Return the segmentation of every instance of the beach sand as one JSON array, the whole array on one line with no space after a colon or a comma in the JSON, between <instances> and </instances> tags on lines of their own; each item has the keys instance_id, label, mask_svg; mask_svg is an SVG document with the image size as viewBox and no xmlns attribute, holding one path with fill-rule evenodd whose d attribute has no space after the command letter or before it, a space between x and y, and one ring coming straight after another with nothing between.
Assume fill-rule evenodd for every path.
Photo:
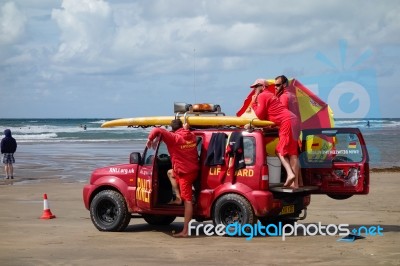
<instances>
[{"instance_id":1,"label":"beach sand","mask_svg":"<svg viewBox=\"0 0 400 266\"><path fill-rule=\"evenodd\" d=\"M45 179L31 183L15 182L13 186L0 181L0 208L2 212L0 219L0 265L175 265L359 265L400 265L400 205L399 196L400 178L398 173L371 173L370 195L356 196L343 201L334 200L322 195L313 195L307 218L300 223L350 224L350 228L361 226L375 226L380 225L383 229L383 236L368 236L364 239L353 242L338 242L339 236L292 236L283 241L281 237L256 237L249 241L242 237L201 236L178 239L171 237L171 230L181 230L183 218L177 218L174 223L166 227L157 227L148 225L140 218L133 219L125 232L114 233L98 231L91 222L88 211L84 207L82 199L83 183L65 183L65 180ZM48 195L49 208L56 218L49 220L39 219L43 212L43 193Z\"/></svg>"}]
</instances>

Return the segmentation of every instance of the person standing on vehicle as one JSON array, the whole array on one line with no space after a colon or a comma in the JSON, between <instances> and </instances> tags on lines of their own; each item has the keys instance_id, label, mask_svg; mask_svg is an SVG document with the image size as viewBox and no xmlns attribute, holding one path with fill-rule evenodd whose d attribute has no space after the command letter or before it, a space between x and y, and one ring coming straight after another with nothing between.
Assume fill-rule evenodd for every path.
<instances>
[{"instance_id":1,"label":"person standing on vehicle","mask_svg":"<svg viewBox=\"0 0 400 266\"><path fill-rule=\"evenodd\" d=\"M282 105L296 115L298 115L296 109L297 99L294 91L289 90L289 82L286 76L282 75L281 75L275 78L275 96L277 96Z\"/></svg>"},{"instance_id":2,"label":"person standing on vehicle","mask_svg":"<svg viewBox=\"0 0 400 266\"><path fill-rule=\"evenodd\" d=\"M161 137L166 144L171 157L172 165L172 170L167 171L173 187L179 185L180 194L177 190L177 197L176 201L180 201L179 196L184 202L184 225L183 230L179 233L173 235L176 237L184 237L188 236L188 225L193 215L192 192L192 185L198 175L199 167L196 137L188 128L187 124L183 125L181 119L175 119L171 121L172 132L162 128L154 128L150 133L146 145L148 148L152 147L153 141L156 137ZM177 185L173 183L175 178Z\"/></svg>"},{"instance_id":3,"label":"person standing on vehicle","mask_svg":"<svg viewBox=\"0 0 400 266\"><path fill-rule=\"evenodd\" d=\"M282 105L287 108L291 112L299 117L298 108L297 98L294 91L289 88L289 81L285 75L280 75L275 78L275 94L278 98ZM298 177L292 185L295 187L303 186L302 178L300 169L300 165L299 161L295 162L292 159L291 163L291 167L295 173L298 173Z\"/></svg>"},{"instance_id":4,"label":"person standing on vehicle","mask_svg":"<svg viewBox=\"0 0 400 266\"><path fill-rule=\"evenodd\" d=\"M6 179L14 179L13 172L13 165L15 162L14 154L17 148L17 143L16 141L12 136L10 128L3 131L5 136L1 141L1 152L3 155L3 163L5 167Z\"/></svg>"},{"instance_id":5,"label":"person standing on vehicle","mask_svg":"<svg viewBox=\"0 0 400 266\"><path fill-rule=\"evenodd\" d=\"M300 125L298 117L284 107L276 96L266 88L265 79L257 79L250 87L256 90L252 98L251 105L252 108L259 119L273 121L279 128L279 141L276 148L276 152L287 172L287 178L284 187L290 187L293 183L298 185L297 177L298 179L298 173L292 165L295 165L298 161L298 141L300 130Z\"/></svg>"}]
</instances>

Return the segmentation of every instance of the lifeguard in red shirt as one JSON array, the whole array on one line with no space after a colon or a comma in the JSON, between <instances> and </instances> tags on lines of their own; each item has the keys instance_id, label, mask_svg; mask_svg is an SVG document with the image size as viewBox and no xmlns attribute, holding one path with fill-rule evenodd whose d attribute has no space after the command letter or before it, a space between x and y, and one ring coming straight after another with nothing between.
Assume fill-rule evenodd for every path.
<instances>
[{"instance_id":1,"label":"lifeguard in red shirt","mask_svg":"<svg viewBox=\"0 0 400 266\"><path fill-rule=\"evenodd\" d=\"M285 75L280 75L275 78L275 96L277 96L282 105L285 107L299 118L300 118L298 107L298 103L297 98L295 94L295 89L293 86L289 87L289 81ZM303 185L302 177L300 169L300 163L291 166L294 168L295 166L295 173L298 172L298 177L294 183L294 187L304 186ZM301 125L300 128L301 131Z\"/></svg>"},{"instance_id":2,"label":"lifeguard in red shirt","mask_svg":"<svg viewBox=\"0 0 400 266\"><path fill-rule=\"evenodd\" d=\"M181 119L176 119L171 121L172 132L162 128L153 128L148 137L147 146L149 148L151 147L155 138L160 136L167 146L169 152L171 157L172 165L172 169L168 171L168 176L175 191L177 199L169 204L181 204L183 199L185 208L184 215L184 226L183 231L173 236L184 237L188 236L188 224L192 218L193 213L192 196L192 185L198 175L199 167L196 137L188 128L187 124L183 125Z\"/></svg>"},{"instance_id":3,"label":"lifeguard in red shirt","mask_svg":"<svg viewBox=\"0 0 400 266\"><path fill-rule=\"evenodd\" d=\"M296 187L298 175L298 140L300 132L300 125L299 120L296 115L295 115L282 105L278 98L271 92L266 89L265 79L257 79L250 87L256 90L252 98L251 106L256 115L259 119L273 121L279 128L279 141L276 147L276 152L281 161L283 166L286 170L287 174L287 178L284 184L285 187Z\"/></svg>"}]
</instances>

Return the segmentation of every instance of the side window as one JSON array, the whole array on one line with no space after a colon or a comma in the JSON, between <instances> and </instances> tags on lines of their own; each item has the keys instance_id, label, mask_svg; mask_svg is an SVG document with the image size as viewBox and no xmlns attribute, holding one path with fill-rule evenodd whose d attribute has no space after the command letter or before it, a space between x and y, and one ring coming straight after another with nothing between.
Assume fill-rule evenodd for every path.
<instances>
[{"instance_id":1,"label":"side window","mask_svg":"<svg viewBox=\"0 0 400 266\"><path fill-rule=\"evenodd\" d=\"M255 161L255 141L254 137L245 137L247 136L243 137L244 155L245 162L246 166L249 165L254 165Z\"/></svg>"},{"instance_id":2,"label":"side window","mask_svg":"<svg viewBox=\"0 0 400 266\"><path fill-rule=\"evenodd\" d=\"M155 156L160 156L161 154L165 154L169 156L169 153L166 145L165 142L162 141L158 143L158 149L156 145L155 150L153 147L147 149L144 158L144 165L153 165L153 163Z\"/></svg>"},{"instance_id":3,"label":"side window","mask_svg":"<svg viewBox=\"0 0 400 266\"><path fill-rule=\"evenodd\" d=\"M147 148L144 156L144 165L152 165L154 160L155 154L155 149L151 148Z\"/></svg>"},{"instance_id":4,"label":"side window","mask_svg":"<svg viewBox=\"0 0 400 266\"><path fill-rule=\"evenodd\" d=\"M146 150L144 157L144 165L152 165L154 160L155 156L159 156L162 154L164 154L170 156L167 146L165 143L166 142L161 141L158 145L158 150L156 146L156 149L151 148ZM201 137L197 137L197 149L199 157L201 155L202 145L203 140Z\"/></svg>"},{"instance_id":5,"label":"side window","mask_svg":"<svg viewBox=\"0 0 400 266\"><path fill-rule=\"evenodd\" d=\"M165 154L169 156L169 153L166 145L165 142L161 141L158 148L157 155L158 157L161 154Z\"/></svg>"}]
</instances>

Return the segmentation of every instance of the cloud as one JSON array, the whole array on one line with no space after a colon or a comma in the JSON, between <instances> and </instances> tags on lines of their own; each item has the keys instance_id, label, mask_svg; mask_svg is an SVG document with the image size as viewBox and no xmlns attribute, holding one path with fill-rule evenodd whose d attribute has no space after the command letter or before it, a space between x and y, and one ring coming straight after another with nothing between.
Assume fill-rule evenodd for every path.
<instances>
[{"instance_id":1,"label":"cloud","mask_svg":"<svg viewBox=\"0 0 400 266\"><path fill-rule=\"evenodd\" d=\"M113 39L114 32L110 6L107 2L101 0L97 1L89 0L64 0L62 3L62 9L54 9L52 12L52 17L57 23L61 31L60 42L57 53L54 56L54 60L58 63L84 63L94 65L98 64L102 55L110 45Z\"/></svg>"},{"instance_id":2,"label":"cloud","mask_svg":"<svg viewBox=\"0 0 400 266\"><path fill-rule=\"evenodd\" d=\"M175 99L189 100L194 96L207 102L211 98L227 103L233 112L247 92L248 84L258 77L273 77L285 72L288 76L311 75L315 76L330 70L314 57L317 52L324 53L334 64L341 66L338 40L346 40L348 44L347 63L351 65L364 51L371 50L373 55L356 68L372 67L380 77L385 77L385 91L394 86L398 71L397 61L399 57L400 31L400 5L395 1L317 1L295 2L291 1L237 0L208 1L162 0L142 1L136 0L45 0L37 1L15 0L0 5L0 82L12 92L0 99L0 113L5 113L7 105L13 98L20 110L33 110L47 102L59 103L60 114L71 113L78 115L88 110L93 113L124 112L133 108L145 111L144 106L151 106L156 111ZM89 97L93 106L79 112ZM118 103L115 107L105 111L104 105Z\"/></svg>"},{"instance_id":3,"label":"cloud","mask_svg":"<svg viewBox=\"0 0 400 266\"><path fill-rule=\"evenodd\" d=\"M330 45L340 39L347 39L351 43L365 43L369 36L381 36L373 39L397 38L393 33L400 23L396 24L397 16L387 14L383 16L379 25L371 22L370 16L353 11L360 8L352 2L339 4L335 1L315 2L298 5L294 4L257 1L224 1L212 2L204 1L194 3L180 0L170 1L162 0L130 3L124 1L111 5L112 2L88 0L64 0L60 9L53 9L52 16L61 31L60 43L53 59L59 69L68 72L99 73L112 73L129 70L139 75L146 75L151 68L156 73L164 73L185 72L185 65L193 65L193 52L195 48L199 59L198 70L207 69L232 69L233 65L226 63L234 58L248 65L260 56L266 56L297 53L309 49ZM383 13L387 6L379 4L367 4L362 8L372 14L378 9ZM363 33L352 30L355 27L362 29ZM79 63L79 68L73 67Z\"/></svg>"},{"instance_id":4,"label":"cloud","mask_svg":"<svg viewBox=\"0 0 400 266\"><path fill-rule=\"evenodd\" d=\"M8 2L1 6L0 13L0 45L5 44L10 44L18 41L25 31L26 21L26 16L18 9L17 5L13 2Z\"/></svg>"}]
</instances>

